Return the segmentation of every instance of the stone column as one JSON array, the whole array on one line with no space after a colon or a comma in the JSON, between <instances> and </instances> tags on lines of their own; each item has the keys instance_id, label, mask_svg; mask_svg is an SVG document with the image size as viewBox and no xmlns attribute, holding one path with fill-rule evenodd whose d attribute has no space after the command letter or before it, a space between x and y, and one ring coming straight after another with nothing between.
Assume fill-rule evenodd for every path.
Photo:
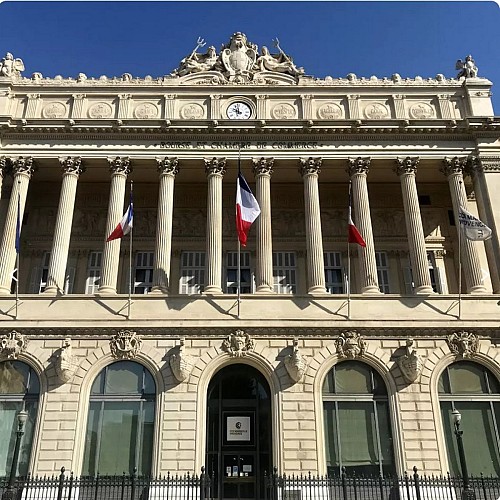
<instances>
[{"instance_id":1,"label":"stone column","mask_svg":"<svg viewBox=\"0 0 500 500\"><path fill-rule=\"evenodd\" d=\"M49 264L47 283L44 293L55 295L58 293L64 293L64 289L65 275L68 257L73 216L77 185L79 176L85 169L82 165L81 158L77 157L68 157L59 159L63 172L63 176L58 210L52 247Z\"/></svg>"},{"instance_id":2,"label":"stone column","mask_svg":"<svg viewBox=\"0 0 500 500\"><path fill-rule=\"evenodd\" d=\"M1 198L2 190L3 180L8 171L9 164L8 162L8 158L6 157L0 157L0 200Z\"/></svg>"},{"instance_id":3,"label":"stone column","mask_svg":"<svg viewBox=\"0 0 500 500\"><path fill-rule=\"evenodd\" d=\"M347 171L350 177L352 185L352 200L356 217L356 225L366 244L366 248L356 244L360 269L360 288L362 294L376 294L380 293L376 263L372 226L367 183L367 175L369 170L371 159L358 157L359 158L347 160L349 164Z\"/></svg>"},{"instance_id":4,"label":"stone column","mask_svg":"<svg viewBox=\"0 0 500 500\"><path fill-rule=\"evenodd\" d=\"M123 217L124 200L127 176L133 171L130 165L129 157L117 157L115 158L107 158L110 165L111 178L110 195L109 199L105 238L107 238L119 223ZM100 284L98 291L101 294L116 294L117 290L117 283L119 260L120 246L121 240L117 239L104 244Z\"/></svg>"},{"instance_id":5,"label":"stone column","mask_svg":"<svg viewBox=\"0 0 500 500\"><path fill-rule=\"evenodd\" d=\"M178 159L174 157L170 158L157 158L158 168L160 173L158 207L156 237L156 241L153 272L153 284L151 293L168 293L170 286L170 273L172 246L173 197L174 191L174 183L175 177L179 171L178 163Z\"/></svg>"},{"instance_id":6,"label":"stone column","mask_svg":"<svg viewBox=\"0 0 500 500\"><path fill-rule=\"evenodd\" d=\"M323 250L321 220L318 181L322 158L301 158L299 170L303 178L304 184L304 193L306 236L307 259L308 289L309 294L326 294Z\"/></svg>"},{"instance_id":7,"label":"stone column","mask_svg":"<svg viewBox=\"0 0 500 500\"><path fill-rule=\"evenodd\" d=\"M428 265L424 235L415 178L419 158L406 157L397 159L396 173L400 177L408 240L409 247L410 263L411 263L415 294L429 294L433 293Z\"/></svg>"},{"instance_id":8,"label":"stone column","mask_svg":"<svg viewBox=\"0 0 500 500\"><path fill-rule=\"evenodd\" d=\"M206 249L205 282L204 293L211 294L222 293L221 281L222 277L222 183L223 177L226 171L226 158L213 158L211 159L205 159L205 169L208 180L207 207L207 229L206 233L207 243Z\"/></svg>"},{"instance_id":9,"label":"stone column","mask_svg":"<svg viewBox=\"0 0 500 500\"><path fill-rule=\"evenodd\" d=\"M272 246L271 215L270 179L273 172L274 158L261 158L253 160L253 170L256 180L256 196L261 210L261 214L256 221L256 293L272 293L274 285L273 274Z\"/></svg>"},{"instance_id":10,"label":"stone column","mask_svg":"<svg viewBox=\"0 0 500 500\"><path fill-rule=\"evenodd\" d=\"M463 181L463 172L467 165L467 157L456 157L452 158L444 158L441 171L447 178L449 184L453 207L453 212L455 216L457 232L462 231L458 222L458 211L460 206L467 210L467 198ZM475 242L467 239L463 233L459 235L461 251L461 262L465 278L467 293L486 293L487 291L483 283L481 268Z\"/></svg>"},{"instance_id":11,"label":"stone column","mask_svg":"<svg viewBox=\"0 0 500 500\"><path fill-rule=\"evenodd\" d=\"M20 218L22 222L29 184L32 175L36 169L33 158L29 157L19 157L12 161L14 179L4 229L0 250L1 259L0 260L0 295L5 295L10 294L12 279L12 274L15 267L16 257L16 250L15 246L18 211L18 193L19 195Z\"/></svg>"}]
</instances>

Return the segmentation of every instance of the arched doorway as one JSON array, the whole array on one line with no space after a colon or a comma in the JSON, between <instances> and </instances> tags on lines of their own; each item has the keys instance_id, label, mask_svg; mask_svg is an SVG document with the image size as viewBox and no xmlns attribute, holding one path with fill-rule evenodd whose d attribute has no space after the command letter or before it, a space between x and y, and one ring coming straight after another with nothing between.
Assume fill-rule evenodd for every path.
<instances>
[{"instance_id":1,"label":"arched doorway","mask_svg":"<svg viewBox=\"0 0 500 500\"><path fill-rule=\"evenodd\" d=\"M221 369L213 378L208 388L207 435L206 462L207 470L214 478L214 498L227 500L238 499L258 499L264 497L263 477L265 471L270 472L272 468L272 444L270 388L262 374L253 367L243 364L235 364Z\"/></svg>"}]
</instances>

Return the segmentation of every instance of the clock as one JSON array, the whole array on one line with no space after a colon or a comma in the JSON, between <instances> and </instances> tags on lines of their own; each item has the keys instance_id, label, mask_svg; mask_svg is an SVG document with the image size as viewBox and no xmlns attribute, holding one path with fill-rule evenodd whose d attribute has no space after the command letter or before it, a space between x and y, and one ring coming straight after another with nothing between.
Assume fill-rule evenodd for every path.
<instances>
[{"instance_id":1,"label":"clock","mask_svg":"<svg viewBox=\"0 0 500 500\"><path fill-rule=\"evenodd\" d=\"M238 101L230 104L227 109L226 113L228 118L234 120L245 120L251 118L252 111L249 105L243 102Z\"/></svg>"}]
</instances>

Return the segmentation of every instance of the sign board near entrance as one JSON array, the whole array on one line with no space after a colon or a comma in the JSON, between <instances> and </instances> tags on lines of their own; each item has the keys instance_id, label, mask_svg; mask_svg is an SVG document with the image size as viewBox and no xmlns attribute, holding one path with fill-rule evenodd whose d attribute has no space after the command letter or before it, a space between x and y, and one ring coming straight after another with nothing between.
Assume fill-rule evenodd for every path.
<instances>
[{"instance_id":1,"label":"sign board near entrance","mask_svg":"<svg viewBox=\"0 0 500 500\"><path fill-rule=\"evenodd\" d=\"M250 420L251 420L249 416L228 416L226 421L227 437L226 436L227 441L251 441L250 428Z\"/></svg>"}]
</instances>

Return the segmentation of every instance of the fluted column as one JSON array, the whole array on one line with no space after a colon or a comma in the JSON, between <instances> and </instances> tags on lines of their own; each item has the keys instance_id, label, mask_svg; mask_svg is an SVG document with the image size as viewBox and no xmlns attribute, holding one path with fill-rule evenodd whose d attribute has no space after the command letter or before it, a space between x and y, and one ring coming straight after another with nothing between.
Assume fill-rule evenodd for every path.
<instances>
[{"instance_id":1,"label":"fluted column","mask_svg":"<svg viewBox=\"0 0 500 500\"><path fill-rule=\"evenodd\" d=\"M326 294L323 250L321 221L319 195L318 180L322 158L301 158L299 170L303 178L304 184L304 193L307 255L308 289L308 294Z\"/></svg>"},{"instance_id":2,"label":"fluted column","mask_svg":"<svg viewBox=\"0 0 500 500\"><path fill-rule=\"evenodd\" d=\"M205 169L208 181L207 206L207 224L206 239L207 237L205 274L206 280L204 291L207 294L222 293L221 281L222 275L222 183L223 177L226 171L226 158L213 158L211 159L205 159Z\"/></svg>"},{"instance_id":3,"label":"fluted column","mask_svg":"<svg viewBox=\"0 0 500 500\"><path fill-rule=\"evenodd\" d=\"M262 212L256 221L256 293L272 293L274 284L273 277L272 243L271 220L271 210L270 181L273 170L274 158L262 158L253 160L253 170L256 180L256 197Z\"/></svg>"},{"instance_id":4,"label":"fluted column","mask_svg":"<svg viewBox=\"0 0 500 500\"><path fill-rule=\"evenodd\" d=\"M371 158L349 158L347 171L350 177L352 185L352 200L356 217L356 226L364 240L366 244L365 248L357 244L358 258L360 269L359 275L361 294L376 294L380 293L377 271L371 217L367 184L367 175L369 170Z\"/></svg>"},{"instance_id":5,"label":"fluted column","mask_svg":"<svg viewBox=\"0 0 500 500\"><path fill-rule=\"evenodd\" d=\"M406 157L396 159L397 165L395 171L400 178L408 239L410 259L414 284L414 294L429 294L433 293L430 277L422 222L416 185L416 172L419 159L417 158Z\"/></svg>"},{"instance_id":6,"label":"fluted column","mask_svg":"<svg viewBox=\"0 0 500 500\"><path fill-rule=\"evenodd\" d=\"M460 236L461 256L461 262L465 278L467 293L486 293L487 291L483 283L482 273L476 246L474 242L466 238L462 233ZM453 207L453 211L456 218L460 206L467 210L467 198L463 181L463 172L467 165L467 157L455 157L453 158L444 158L441 171L447 178L449 184ZM457 219L457 234L461 229Z\"/></svg>"},{"instance_id":7,"label":"fluted column","mask_svg":"<svg viewBox=\"0 0 500 500\"><path fill-rule=\"evenodd\" d=\"M174 185L175 177L179 171L178 163L178 159L174 157L170 158L157 158L158 168L160 174L156 238L153 272L153 285L151 293L168 293L170 286L170 273L172 246L173 197L174 193Z\"/></svg>"},{"instance_id":8,"label":"fluted column","mask_svg":"<svg viewBox=\"0 0 500 500\"><path fill-rule=\"evenodd\" d=\"M63 176L59 204L52 247L49 264L47 283L44 293L53 295L64 291L65 273L67 264L76 194L78 179L80 175L85 169L82 165L81 158L77 157L60 158Z\"/></svg>"},{"instance_id":9,"label":"fluted column","mask_svg":"<svg viewBox=\"0 0 500 500\"><path fill-rule=\"evenodd\" d=\"M129 158L125 157L108 158L110 166L111 181L105 239L109 236L121 220L123 216L124 200L127 176L132 170L130 163ZM98 293L103 294L116 294L120 247L121 239L117 239L105 243L104 247L102 263L100 285Z\"/></svg>"},{"instance_id":10,"label":"fluted column","mask_svg":"<svg viewBox=\"0 0 500 500\"><path fill-rule=\"evenodd\" d=\"M18 214L18 193L19 195L20 218L22 222L29 184L32 175L36 169L33 158L29 157L20 157L12 161L14 179L6 218L0 251L1 258L0 261L0 295L5 295L10 294L12 278L12 274L15 267L16 257L16 250L15 246L17 218Z\"/></svg>"}]
</instances>

